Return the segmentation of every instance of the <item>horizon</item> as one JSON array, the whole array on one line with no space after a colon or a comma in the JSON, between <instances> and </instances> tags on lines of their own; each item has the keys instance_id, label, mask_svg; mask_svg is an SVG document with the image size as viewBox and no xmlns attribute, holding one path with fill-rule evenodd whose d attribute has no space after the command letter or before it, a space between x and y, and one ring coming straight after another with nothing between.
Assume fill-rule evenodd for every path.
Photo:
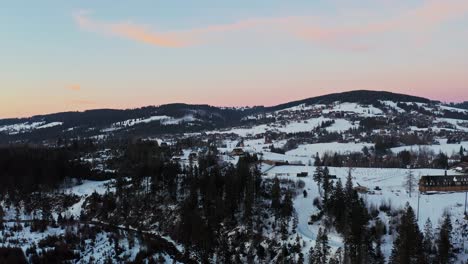
<instances>
[{"instance_id":1,"label":"horizon","mask_svg":"<svg viewBox=\"0 0 468 264\"><path fill-rule=\"evenodd\" d=\"M267 2L242 0L231 3L203 0L195 3L180 1L157 3L148 0L126 3L73 1L61 2L47 0L25 4L21 1L9 2L0 11L0 29L5 32L0 45L0 56L3 62L0 68L0 85L2 89L0 100L0 119L35 116L51 113L100 109L128 109L173 103L202 104L227 107L270 106L327 94L356 90L377 90L412 95L445 102L468 102L468 59L465 47L468 47L468 2L461 0L364 1L359 3L352 3L339 0L285 3L277 0Z\"/></svg>"},{"instance_id":2,"label":"horizon","mask_svg":"<svg viewBox=\"0 0 468 264\"><path fill-rule=\"evenodd\" d=\"M468 102L468 101L451 102L438 100L435 98L429 98L422 96L410 94L406 94L396 93L390 91L368 90L350 90L346 91L333 93L321 94L314 96L301 98L285 101L280 102L275 104L267 105L256 104L252 105L244 105L234 106L218 105L203 103L174 102L170 102L161 104L154 104L142 105L134 107L122 108L92 108L79 110L75 110L44 113L35 114L27 116L5 117L0 116L0 120L30 118L38 116L45 116L53 114L73 112L82 112L100 110L123 110L121 111L129 110L138 109L146 107L157 107L167 105L176 104L199 105L206 105L214 107L223 108L223 107L230 108L238 108L269 107L273 107L285 104L299 101L317 97L351 92L361 91L382 92L386 92L423 98L424 99L428 99L432 101L438 101L443 104L460 103Z\"/></svg>"}]
</instances>

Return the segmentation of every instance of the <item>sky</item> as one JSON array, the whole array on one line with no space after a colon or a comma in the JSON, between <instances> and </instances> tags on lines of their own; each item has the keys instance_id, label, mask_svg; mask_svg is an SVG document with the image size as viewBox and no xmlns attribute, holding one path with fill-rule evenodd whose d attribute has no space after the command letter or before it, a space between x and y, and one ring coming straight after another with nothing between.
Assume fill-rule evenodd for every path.
<instances>
[{"instance_id":1,"label":"sky","mask_svg":"<svg viewBox=\"0 0 468 264\"><path fill-rule=\"evenodd\" d=\"M57 112L102 108L129 108L178 102L224 106L272 105L329 93L360 89L383 90L420 96L443 101L468 101L468 0L290 0L238 0L234 1L202 0L193 1L181 0L162 1L158 0L117 1L113 0L76 0L72 1L52 0L31 1L21 0L4 0L0 9L0 118L20 117Z\"/></svg>"}]
</instances>

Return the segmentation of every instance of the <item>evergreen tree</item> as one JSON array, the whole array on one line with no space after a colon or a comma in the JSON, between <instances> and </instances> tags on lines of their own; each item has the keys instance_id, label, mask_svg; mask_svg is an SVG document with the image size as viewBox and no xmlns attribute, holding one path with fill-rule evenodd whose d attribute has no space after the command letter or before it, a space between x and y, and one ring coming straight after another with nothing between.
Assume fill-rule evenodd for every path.
<instances>
[{"instance_id":1,"label":"evergreen tree","mask_svg":"<svg viewBox=\"0 0 468 264\"><path fill-rule=\"evenodd\" d=\"M434 239L433 226L431 221L428 217L424 226L424 237L423 244L426 255L429 255L433 253L434 241L435 237Z\"/></svg>"},{"instance_id":2,"label":"evergreen tree","mask_svg":"<svg viewBox=\"0 0 468 264\"><path fill-rule=\"evenodd\" d=\"M451 238L452 240L452 232L453 226L452 228L451 218L450 214L446 213L443 220L442 224L440 228L439 236L437 241L438 255L438 262L442 264L450 263L453 254L452 250L453 248Z\"/></svg>"},{"instance_id":3,"label":"evergreen tree","mask_svg":"<svg viewBox=\"0 0 468 264\"><path fill-rule=\"evenodd\" d=\"M1 205L0 206L0 230L3 230L4 226L3 223L4 219L4 215L5 215L4 211Z\"/></svg>"},{"instance_id":4,"label":"evergreen tree","mask_svg":"<svg viewBox=\"0 0 468 264\"><path fill-rule=\"evenodd\" d=\"M342 248L341 247L336 250L332 259L330 259L329 264L344 264Z\"/></svg>"},{"instance_id":5,"label":"evergreen tree","mask_svg":"<svg viewBox=\"0 0 468 264\"><path fill-rule=\"evenodd\" d=\"M318 232L315 246L313 250L312 254L309 255L309 264L320 264L327 263L328 258L329 256L330 248L328 244L328 237L325 231L324 230L323 232L321 227Z\"/></svg>"},{"instance_id":6,"label":"evergreen tree","mask_svg":"<svg viewBox=\"0 0 468 264\"><path fill-rule=\"evenodd\" d=\"M318 167L321 166L321 162L320 157L318 152L317 152L315 157L314 166Z\"/></svg>"},{"instance_id":7,"label":"evergreen tree","mask_svg":"<svg viewBox=\"0 0 468 264\"><path fill-rule=\"evenodd\" d=\"M399 227L398 225L397 231L398 233L394 242L391 257L389 263L394 264L422 264L426 263L423 250L422 241L422 235L419 229L414 212L411 206L407 204L404 212L401 217Z\"/></svg>"},{"instance_id":8,"label":"evergreen tree","mask_svg":"<svg viewBox=\"0 0 468 264\"><path fill-rule=\"evenodd\" d=\"M439 152L439 153L434 161L434 164L436 168L447 169L448 167L448 157L445 153L441 152Z\"/></svg>"},{"instance_id":9,"label":"evergreen tree","mask_svg":"<svg viewBox=\"0 0 468 264\"><path fill-rule=\"evenodd\" d=\"M313 180L317 183L319 195L322 196L322 191L321 187L323 178L323 171L322 167L318 166L315 171L313 175Z\"/></svg>"},{"instance_id":10,"label":"evergreen tree","mask_svg":"<svg viewBox=\"0 0 468 264\"><path fill-rule=\"evenodd\" d=\"M328 167L326 167L323 169L322 176L322 188L324 192L323 193L323 199L324 205L326 208L328 207L329 197L332 185L331 184L329 175L329 171Z\"/></svg>"},{"instance_id":11,"label":"evergreen tree","mask_svg":"<svg viewBox=\"0 0 468 264\"><path fill-rule=\"evenodd\" d=\"M314 247L311 246L308 253L308 262L309 264L313 264L317 263L315 261L315 254Z\"/></svg>"},{"instance_id":12,"label":"evergreen tree","mask_svg":"<svg viewBox=\"0 0 468 264\"><path fill-rule=\"evenodd\" d=\"M285 195L283 203L281 207L282 215L285 218L291 217L294 209L293 210L293 206L292 195L290 191L287 191Z\"/></svg>"},{"instance_id":13,"label":"evergreen tree","mask_svg":"<svg viewBox=\"0 0 468 264\"><path fill-rule=\"evenodd\" d=\"M352 264L359 264L368 261L369 251L371 251L371 244L369 232L367 226L370 218L364 202L354 190L351 198L348 202L345 232L344 238L345 240L345 250Z\"/></svg>"},{"instance_id":14,"label":"evergreen tree","mask_svg":"<svg viewBox=\"0 0 468 264\"><path fill-rule=\"evenodd\" d=\"M374 263L377 264L385 264L385 257L383 253L381 248L381 244L380 241L379 241L376 246L375 252Z\"/></svg>"},{"instance_id":15,"label":"evergreen tree","mask_svg":"<svg viewBox=\"0 0 468 264\"><path fill-rule=\"evenodd\" d=\"M279 179L276 176L273 181L273 184L271 192L271 197L272 203L271 201L271 206L274 210L278 211L281 206L281 192Z\"/></svg>"},{"instance_id":16,"label":"evergreen tree","mask_svg":"<svg viewBox=\"0 0 468 264\"><path fill-rule=\"evenodd\" d=\"M344 232L345 221L346 209L346 204L345 195L342 184L341 179L338 179L335 187L330 198L330 203L329 213L334 217L335 221L335 225L337 229L337 231L342 232Z\"/></svg>"},{"instance_id":17,"label":"evergreen tree","mask_svg":"<svg viewBox=\"0 0 468 264\"><path fill-rule=\"evenodd\" d=\"M317 241L321 244L322 256L322 263L326 263L329 257L330 253L330 249L328 236L326 230L324 229L321 233L319 228L318 239Z\"/></svg>"},{"instance_id":18,"label":"evergreen tree","mask_svg":"<svg viewBox=\"0 0 468 264\"><path fill-rule=\"evenodd\" d=\"M345 185L345 192L346 200L348 200L352 198L354 194L355 190L354 192L352 177L352 170L353 169L349 168L347 177Z\"/></svg>"},{"instance_id":19,"label":"evergreen tree","mask_svg":"<svg viewBox=\"0 0 468 264\"><path fill-rule=\"evenodd\" d=\"M460 156L460 161L463 161L464 155L464 150L463 146L460 146L459 154Z\"/></svg>"}]
</instances>

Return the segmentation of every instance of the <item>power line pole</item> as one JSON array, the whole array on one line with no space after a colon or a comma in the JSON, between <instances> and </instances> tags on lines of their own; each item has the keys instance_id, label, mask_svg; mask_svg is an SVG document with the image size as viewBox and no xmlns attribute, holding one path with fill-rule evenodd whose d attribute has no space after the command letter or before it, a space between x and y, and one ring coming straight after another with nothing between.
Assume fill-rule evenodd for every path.
<instances>
[{"instance_id":1,"label":"power line pole","mask_svg":"<svg viewBox=\"0 0 468 264\"><path fill-rule=\"evenodd\" d=\"M419 221L420 204L420 190L418 190L418 195L417 210L417 221Z\"/></svg>"},{"instance_id":2,"label":"power line pole","mask_svg":"<svg viewBox=\"0 0 468 264\"><path fill-rule=\"evenodd\" d=\"M467 206L468 192L465 192L465 201L464 214L465 218L467 214Z\"/></svg>"}]
</instances>

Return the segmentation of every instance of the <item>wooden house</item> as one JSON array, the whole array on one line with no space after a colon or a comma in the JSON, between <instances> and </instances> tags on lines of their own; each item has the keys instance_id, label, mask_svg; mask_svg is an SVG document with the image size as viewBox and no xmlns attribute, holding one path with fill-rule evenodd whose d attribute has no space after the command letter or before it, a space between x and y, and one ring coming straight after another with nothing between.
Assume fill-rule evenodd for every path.
<instances>
[{"instance_id":1,"label":"wooden house","mask_svg":"<svg viewBox=\"0 0 468 264\"><path fill-rule=\"evenodd\" d=\"M449 176L421 176L419 183L419 188L420 192L442 191L443 192L463 192L468 191L468 175L453 175Z\"/></svg>"}]
</instances>

